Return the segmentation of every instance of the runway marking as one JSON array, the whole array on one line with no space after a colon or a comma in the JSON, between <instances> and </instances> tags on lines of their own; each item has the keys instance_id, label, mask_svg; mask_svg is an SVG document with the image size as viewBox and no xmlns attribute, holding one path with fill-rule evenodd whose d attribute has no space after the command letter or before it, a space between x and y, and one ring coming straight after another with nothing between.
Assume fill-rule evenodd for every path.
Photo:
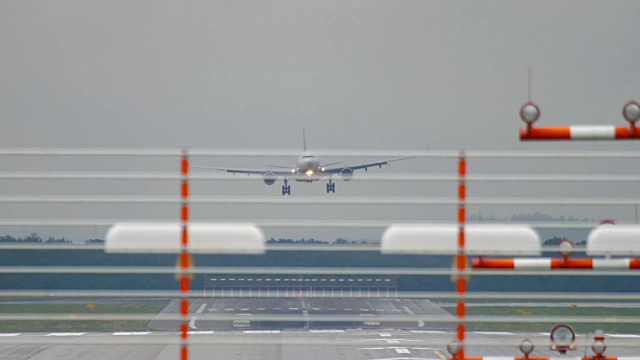
<instances>
[{"instance_id":1,"label":"runway marking","mask_svg":"<svg viewBox=\"0 0 640 360\"><path fill-rule=\"evenodd\" d=\"M410 330L411 333L431 334L446 334L449 332L444 331L432 330Z\"/></svg>"},{"instance_id":2,"label":"runway marking","mask_svg":"<svg viewBox=\"0 0 640 360\"><path fill-rule=\"evenodd\" d=\"M391 337L392 335L388 333L380 333L379 335L382 337Z\"/></svg>"},{"instance_id":3,"label":"runway marking","mask_svg":"<svg viewBox=\"0 0 640 360\"><path fill-rule=\"evenodd\" d=\"M113 336L131 336L144 335L148 335L152 333L149 331L146 332L142 331L140 332L120 332L112 333Z\"/></svg>"},{"instance_id":4,"label":"runway marking","mask_svg":"<svg viewBox=\"0 0 640 360\"><path fill-rule=\"evenodd\" d=\"M193 316L195 317L192 317L189 323L189 327L192 329L197 329L195 325L195 322L197 317Z\"/></svg>"},{"instance_id":5,"label":"runway marking","mask_svg":"<svg viewBox=\"0 0 640 360\"><path fill-rule=\"evenodd\" d=\"M441 351L435 350L434 351L434 352L439 358L443 360L447 360L447 357L440 352Z\"/></svg>"},{"instance_id":6,"label":"runway marking","mask_svg":"<svg viewBox=\"0 0 640 360\"><path fill-rule=\"evenodd\" d=\"M507 332L503 332L495 331L497 332L487 331L475 331L471 333L477 334L488 335L514 335L513 333Z\"/></svg>"},{"instance_id":7,"label":"runway marking","mask_svg":"<svg viewBox=\"0 0 640 360\"><path fill-rule=\"evenodd\" d=\"M333 311L338 310L335 308L329 308L326 310Z\"/></svg>"},{"instance_id":8,"label":"runway marking","mask_svg":"<svg viewBox=\"0 0 640 360\"><path fill-rule=\"evenodd\" d=\"M403 308L407 313L411 315L415 315L416 314L412 311L406 306L403 307Z\"/></svg>"},{"instance_id":9,"label":"runway marking","mask_svg":"<svg viewBox=\"0 0 640 360\"><path fill-rule=\"evenodd\" d=\"M214 331L188 331L186 332L190 335L207 335L214 334Z\"/></svg>"},{"instance_id":10,"label":"runway marking","mask_svg":"<svg viewBox=\"0 0 640 360\"><path fill-rule=\"evenodd\" d=\"M344 308L345 311L351 311L354 309L348 308Z\"/></svg>"},{"instance_id":11,"label":"runway marking","mask_svg":"<svg viewBox=\"0 0 640 360\"><path fill-rule=\"evenodd\" d=\"M391 311L396 312L402 312L402 310L400 309L394 309Z\"/></svg>"},{"instance_id":12,"label":"runway marking","mask_svg":"<svg viewBox=\"0 0 640 360\"><path fill-rule=\"evenodd\" d=\"M398 350L398 348L394 350L398 353L402 353L407 354L411 352L408 349L404 348L399 348Z\"/></svg>"},{"instance_id":13,"label":"runway marking","mask_svg":"<svg viewBox=\"0 0 640 360\"><path fill-rule=\"evenodd\" d=\"M264 308L257 308L258 311L263 311L266 309Z\"/></svg>"},{"instance_id":14,"label":"runway marking","mask_svg":"<svg viewBox=\"0 0 640 360\"><path fill-rule=\"evenodd\" d=\"M360 309L360 311L367 312L365 311L369 311L369 309Z\"/></svg>"},{"instance_id":15,"label":"runway marking","mask_svg":"<svg viewBox=\"0 0 640 360\"><path fill-rule=\"evenodd\" d=\"M243 308L239 309L242 311L249 311L249 308Z\"/></svg>"},{"instance_id":16,"label":"runway marking","mask_svg":"<svg viewBox=\"0 0 640 360\"><path fill-rule=\"evenodd\" d=\"M232 311L235 309L231 308L227 308L223 310L227 311Z\"/></svg>"},{"instance_id":17,"label":"runway marking","mask_svg":"<svg viewBox=\"0 0 640 360\"><path fill-rule=\"evenodd\" d=\"M289 310L298 310L298 308L289 308Z\"/></svg>"},{"instance_id":18,"label":"runway marking","mask_svg":"<svg viewBox=\"0 0 640 360\"><path fill-rule=\"evenodd\" d=\"M310 330L310 333L343 333L346 331L344 330Z\"/></svg>"},{"instance_id":19,"label":"runway marking","mask_svg":"<svg viewBox=\"0 0 640 360\"><path fill-rule=\"evenodd\" d=\"M319 311L323 309L320 308L312 308L312 310Z\"/></svg>"},{"instance_id":20,"label":"runway marking","mask_svg":"<svg viewBox=\"0 0 640 360\"><path fill-rule=\"evenodd\" d=\"M382 309L376 309L377 312L383 312L386 310Z\"/></svg>"},{"instance_id":21,"label":"runway marking","mask_svg":"<svg viewBox=\"0 0 640 360\"><path fill-rule=\"evenodd\" d=\"M640 338L640 335L626 334L606 334L607 337L611 337L626 338Z\"/></svg>"},{"instance_id":22,"label":"runway marking","mask_svg":"<svg viewBox=\"0 0 640 360\"><path fill-rule=\"evenodd\" d=\"M196 312L197 313L202 313L205 308L206 308L207 304L205 303L203 303Z\"/></svg>"},{"instance_id":23,"label":"runway marking","mask_svg":"<svg viewBox=\"0 0 640 360\"><path fill-rule=\"evenodd\" d=\"M424 321L420 320L418 320L418 326L420 327L424 327L425 324Z\"/></svg>"},{"instance_id":24,"label":"runway marking","mask_svg":"<svg viewBox=\"0 0 640 360\"><path fill-rule=\"evenodd\" d=\"M5 334L0 334L0 337L7 337L18 336L22 334L20 333L3 333Z\"/></svg>"},{"instance_id":25,"label":"runway marking","mask_svg":"<svg viewBox=\"0 0 640 360\"><path fill-rule=\"evenodd\" d=\"M249 313L238 313L234 315L238 316L250 316L253 314Z\"/></svg>"},{"instance_id":26,"label":"runway marking","mask_svg":"<svg viewBox=\"0 0 640 360\"><path fill-rule=\"evenodd\" d=\"M50 333L44 336L81 336L87 334L83 332L69 332L67 333Z\"/></svg>"},{"instance_id":27,"label":"runway marking","mask_svg":"<svg viewBox=\"0 0 640 360\"><path fill-rule=\"evenodd\" d=\"M279 330L246 330L248 331L243 331L244 334L278 334L282 332Z\"/></svg>"}]
</instances>

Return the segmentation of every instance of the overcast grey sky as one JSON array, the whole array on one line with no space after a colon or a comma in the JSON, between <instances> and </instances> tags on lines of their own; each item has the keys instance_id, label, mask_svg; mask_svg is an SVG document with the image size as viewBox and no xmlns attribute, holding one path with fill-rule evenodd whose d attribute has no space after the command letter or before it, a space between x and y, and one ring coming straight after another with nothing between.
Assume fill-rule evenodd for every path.
<instances>
[{"instance_id":1,"label":"overcast grey sky","mask_svg":"<svg viewBox=\"0 0 640 360\"><path fill-rule=\"evenodd\" d=\"M426 143L433 149L507 149L638 150L638 142L519 143L517 110L527 98L527 66L533 67L533 98L543 110L539 125L590 124L625 124L619 112L628 99L640 99L639 48L638 44L640 3L636 1L245 1L77 1L0 1L0 141L2 147L269 148L301 148L300 129L306 127L309 146L318 149L422 149ZM100 170L105 165L99 161L17 163L11 159L1 159L6 170ZM279 196L279 187L243 182L236 184L201 184L196 189L206 194L234 192ZM83 192L77 185L34 185L5 183L1 193L66 193L70 188ZM328 213L345 217L379 218L389 215L382 210L366 216L359 210L307 209L303 217L298 210L283 216L321 218ZM594 163L569 164L557 161L548 170L590 173L616 171L635 173L629 162L613 171ZM451 172L455 166L442 162L422 160L393 167L399 171ZM379 183L360 187L354 182L337 186L348 195L386 194ZM51 216L50 211L14 208L2 210L3 217ZM265 210L229 209L216 208L216 214L242 214L252 219L264 216ZM303 195L322 195L325 185L294 184L293 191ZM121 193L122 188L106 183L86 193ZM556 212L601 217L600 210L565 209ZM147 187L148 192L171 189L174 183ZM413 216L419 218L439 213L436 208ZM116 217L105 210L88 217ZM551 194L566 194L565 187L550 189ZM507 173L489 165L481 171ZM452 187L433 187L432 196ZM229 166L234 159L215 159ZM55 212L73 217L73 210ZM260 166L264 158L248 163ZM398 209L395 218L407 215ZM294 159L280 159L286 166ZM621 191L634 193L630 185Z\"/></svg>"}]
</instances>

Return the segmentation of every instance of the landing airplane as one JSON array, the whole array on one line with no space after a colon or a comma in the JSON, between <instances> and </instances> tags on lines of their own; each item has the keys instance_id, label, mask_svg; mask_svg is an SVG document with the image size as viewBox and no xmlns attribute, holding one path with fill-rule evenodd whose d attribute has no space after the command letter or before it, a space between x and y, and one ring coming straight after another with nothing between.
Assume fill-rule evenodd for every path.
<instances>
[{"instance_id":1,"label":"landing airplane","mask_svg":"<svg viewBox=\"0 0 640 360\"><path fill-rule=\"evenodd\" d=\"M291 195L291 187L288 181L293 180L300 182L304 182L311 183L319 180L324 177L328 177L328 182L326 185L326 193L335 193L335 184L332 180L332 175L339 175L345 181L349 181L353 178L355 170L363 169L366 171L371 167L377 167L382 168L383 165L387 165L391 162L410 159L414 157L407 157L353 165L331 166L341 164L344 162L338 162L326 164L322 164L316 155L307 150L306 139L305 133L303 128L303 153L298 159L294 167L289 167L274 165L269 165L267 170L255 169L227 168L212 167L192 166L195 168L224 171L234 174L261 175L264 183L267 185L273 185L279 177L283 177L282 195ZM274 171L270 168L278 168L289 169L286 171Z\"/></svg>"}]
</instances>

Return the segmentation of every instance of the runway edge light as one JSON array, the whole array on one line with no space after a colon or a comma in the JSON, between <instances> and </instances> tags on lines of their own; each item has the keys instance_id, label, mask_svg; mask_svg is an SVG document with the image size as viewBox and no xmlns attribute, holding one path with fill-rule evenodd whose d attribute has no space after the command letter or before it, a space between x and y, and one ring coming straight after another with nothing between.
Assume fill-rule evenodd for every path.
<instances>
[{"instance_id":1,"label":"runway edge light","mask_svg":"<svg viewBox=\"0 0 640 360\"><path fill-rule=\"evenodd\" d=\"M458 224L437 225L393 224L386 229L382 236L381 243L381 253L386 254L441 254L452 255L458 253ZM469 224L465 226L466 239L465 250L468 255L524 255L539 256L541 252L540 237L530 226L524 225Z\"/></svg>"},{"instance_id":2,"label":"runway edge light","mask_svg":"<svg viewBox=\"0 0 640 360\"><path fill-rule=\"evenodd\" d=\"M256 225L247 223L190 223L188 227L189 239L188 252L194 254L263 254L265 250L266 237L262 230ZM153 223L133 223L124 222L115 224L108 230L105 241L105 252L110 253L181 253L180 235L183 227L179 222Z\"/></svg>"}]
</instances>

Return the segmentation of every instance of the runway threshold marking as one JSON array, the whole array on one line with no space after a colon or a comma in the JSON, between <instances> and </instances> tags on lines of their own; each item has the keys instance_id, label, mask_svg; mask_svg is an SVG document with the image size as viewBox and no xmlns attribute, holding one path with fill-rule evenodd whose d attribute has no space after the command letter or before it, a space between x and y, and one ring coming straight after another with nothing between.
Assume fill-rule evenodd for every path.
<instances>
[{"instance_id":1,"label":"runway threshold marking","mask_svg":"<svg viewBox=\"0 0 640 360\"><path fill-rule=\"evenodd\" d=\"M404 348L395 348L397 349L393 349L398 353L400 353L407 354L411 352L408 349Z\"/></svg>"},{"instance_id":2,"label":"runway threshold marking","mask_svg":"<svg viewBox=\"0 0 640 360\"><path fill-rule=\"evenodd\" d=\"M66 333L50 333L44 336L81 336L87 334L83 332L68 332Z\"/></svg>"}]
</instances>

